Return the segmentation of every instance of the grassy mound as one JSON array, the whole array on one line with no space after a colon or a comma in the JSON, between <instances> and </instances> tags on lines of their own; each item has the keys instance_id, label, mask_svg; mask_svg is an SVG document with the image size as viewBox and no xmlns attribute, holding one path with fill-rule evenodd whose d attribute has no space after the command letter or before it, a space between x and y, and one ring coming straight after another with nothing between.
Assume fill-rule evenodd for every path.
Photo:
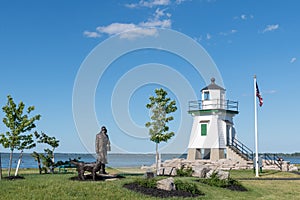
<instances>
[{"instance_id":1,"label":"grassy mound","mask_svg":"<svg viewBox=\"0 0 300 200\"><path fill-rule=\"evenodd\" d=\"M217 173L213 173L211 177L206 179L200 179L199 182L213 186L225 188L234 191L248 191L241 183L236 180L229 177L228 179L222 179L221 181L217 175Z\"/></svg>"},{"instance_id":2,"label":"grassy mound","mask_svg":"<svg viewBox=\"0 0 300 200\"><path fill-rule=\"evenodd\" d=\"M150 179L140 178L142 179L138 179L131 183L124 184L123 187L133 191L159 198L180 197L184 198L187 197L196 197L204 194L198 189L196 184L194 183L190 183L184 182L180 180L175 180L175 182L176 190L168 191L156 188L156 185L157 179Z\"/></svg>"}]
</instances>

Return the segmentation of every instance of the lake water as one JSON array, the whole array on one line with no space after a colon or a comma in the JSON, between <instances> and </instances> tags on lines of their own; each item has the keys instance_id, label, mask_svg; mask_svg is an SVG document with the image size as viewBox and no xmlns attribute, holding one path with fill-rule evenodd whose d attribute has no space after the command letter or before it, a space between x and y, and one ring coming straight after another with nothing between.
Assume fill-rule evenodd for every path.
<instances>
[{"instance_id":1,"label":"lake water","mask_svg":"<svg viewBox=\"0 0 300 200\"><path fill-rule=\"evenodd\" d=\"M107 166L114 167L140 167L144 165L149 166L155 163L155 154L108 154L108 162L109 162ZM55 161L68 161L69 159L80 158L81 161L88 162L95 162L96 160L95 155L89 154L80 154L56 153L55 156ZM37 163L34 159L30 154L25 153L23 156L22 161L20 168L38 168ZM186 157L186 155L176 154L161 154L162 160L165 160L182 157L180 156ZM7 153L3 153L1 154L2 160L2 166L3 168L7 168L9 163L9 154ZM14 154L13 161L13 168L15 168L17 164L19 154Z\"/></svg>"},{"instance_id":2,"label":"lake water","mask_svg":"<svg viewBox=\"0 0 300 200\"><path fill-rule=\"evenodd\" d=\"M144 165L149 166L155 163L155 154L108 154L108 166L113 167L140 167ZM94 155L88 154L81 154L55 153L55 161L67 161L74 158L78 159L80 156L80 160L86 162L94 162L95 160ZM34 159L30 154L24 153L22 161L20 168L38 168L37 163ZM186 154L180 155L182 154L161 154L162 161L175 158L186 158ZM1 153L2 161L2 167L7 169L9 161L9 153ZM284 160L290 161L290 163L295 164L300 164L300 157L284 157ZM16 167L19 154L14 154L13 161L13 168Z\"/></svg>"}]
</instances>

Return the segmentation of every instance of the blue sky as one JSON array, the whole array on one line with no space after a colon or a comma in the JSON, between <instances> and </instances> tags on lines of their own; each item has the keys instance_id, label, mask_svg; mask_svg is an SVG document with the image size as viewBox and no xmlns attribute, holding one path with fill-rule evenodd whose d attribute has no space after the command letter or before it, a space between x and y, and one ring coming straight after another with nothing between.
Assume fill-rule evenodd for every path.
<instances>
[{"instance_id":1,"label":"blue sky","mask_svg":"<svg viewBox=\"0 0 300 200\"><path fill-rule=\"evenodd\" d=\"M259 152L299 152L299 137L298 114L300 110L298 89L300 85L297 81L299 72L300 47L299 42L300 28L298 24L300 3L296 0L284 1L190 0L152 0L118 1L105 1L0 1L0 104L5 106L7 94L11 94L17 103L22 100L27 105L34 105L37 113L41 114L42 118L37 124L37 130L42 131L59 139L61 143L58 152L89 152L93 144L84 141L83 137L93 142L96 130L92 129L86 133L80 133L77 129L73 118L72 99L76 78L88 56L99 45L123 31L131 30L130 33L117 35L124 40L132 41L137 37L155 37L156 29L171 29L185 35L201 45L210 56L220 73L227 92L227 98L239 101L240 114L234 118L239 139L254 150L253 75L257 74L259 87L265 102L258 110L259 126ZM156 87L163 87L169 91L170 96L181 103L175 115L176 120L169 125L176 133L183 124L188 127L192 119L183 106L186 102L181 102L182 98L179 94L186 89L179 86L175 71L183 81L187 80L199 99L200 89L206 86L206 80L198 74L189 62L169 52L156 49L142 49L122 55L107 67L94 91L95 109L98 125L106 125L114 145L113 152L154 152L155 145L147 139L145 133L125 133L119 122L126 121L128 116L117 113L114 106L121 102L127 109L132 123L140 129L149 118L149 112L144 107ZM132 78L136 80L148 80L150 74L144 73L149 63L156 63L159 76L166 79L166 84L159 84L154 81L138 85L125 93L130 98L126 100L114 93L119 87L128 85L125 78L139 69L144 69ZM168 146L167 151L182 151L187 145L184 139L180 147L172 139L169 143L160 145L163 148ZM163 68L174 72L174 76L170 77L164 73ZM188 138L191 130L185 130L183 134ZM0 124L0 132L6 131ZM105 59L104 55L99 55L99 59ZM5 151L1 146L1 151Z\"/></svg>"}]
</instances>

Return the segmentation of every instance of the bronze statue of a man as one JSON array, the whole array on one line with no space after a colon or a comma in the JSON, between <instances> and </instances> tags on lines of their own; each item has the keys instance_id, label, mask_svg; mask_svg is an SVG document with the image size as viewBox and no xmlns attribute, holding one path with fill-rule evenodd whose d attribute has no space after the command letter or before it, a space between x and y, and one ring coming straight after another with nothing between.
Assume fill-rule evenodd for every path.
<instances>
[{"instance_id":1,"label":"bronze statue of a man","mask_svg":"<svg viewBox=\"0 0 300 200\"><path fill-rule=\"evenodd\" d=\"M95 150L96 148L97 157L97 161L99 161L102 163L101 166L100 173L106 174L105 169L105 164L107 164L107 151L110 151L110 143L109 138L107 134L107 130L105 126L102 126L101 131L96 135Z\"/></svg>"}]
</instances>

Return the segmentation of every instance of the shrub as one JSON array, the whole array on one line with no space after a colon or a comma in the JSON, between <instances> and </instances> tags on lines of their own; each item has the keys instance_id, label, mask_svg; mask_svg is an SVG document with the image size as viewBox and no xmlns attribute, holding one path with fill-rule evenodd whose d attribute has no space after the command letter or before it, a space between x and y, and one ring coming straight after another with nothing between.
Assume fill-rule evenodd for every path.
<instances>
[{"instance_id":1,"label":"shrub","mask_svg":"<svg viewBox=\"0 0 300 200\"><path fill-rule=\"evenodd\" d=\"M191 177L193 172L193 171L191 167L185 168L183 167L185 166L181 166L181 168L176 170L177 174L177 176L184 177Z\"/></svg>"},{"instance_id":2,"label":"shrub","mask_svg":"<svg viewBox=\"0 0 300 200\"><path fill-rule=\"evenodd\" d=\"M176 188L176 190L179 190L188 192L195 195L202 195L205 194L200 191L195 183L192 183L184 182L180 180L175 180L175 183L174 181Z\"/></svg>"},{"instance_id":3,"label":"shrub","mask_svg":"<svg viewBox=\"0 0 300 200\"><path fill-rule=\"evenodd\" d=\"M211 186L222 187L226 187L227 185L227 180L223 180L219 179L218 174L217 172L213 172L210 178L206 179L203 180L203 182Z\"/></svg>"},{"instance_id":4,"label":"shrub","mask_svg":"<svg viewBox=\"0 0 300 200\"><path fill-rule=\"evenodd\" d=\"M138 179L134 182L141 186L143 186L149 188L156 188L157 182L157 180L152 178L148 179L144 178L139 178L141 179Z\"/></svg>"},{"instance_id":5,"label":"shrub","mask_svg":"<svg viewBox=\"0 0 300 200\"><path fill-rule=\"evenodd\" d=\"M247 191L247 190L241 183L236 180L229 177L228 179L224 179L222 180L217 176L217 172L213 172L210 178L206 179L201 179L200 182L207 184L211 186L226 188L228 189L242 191Z\"/></svg>"}]
</instances>

